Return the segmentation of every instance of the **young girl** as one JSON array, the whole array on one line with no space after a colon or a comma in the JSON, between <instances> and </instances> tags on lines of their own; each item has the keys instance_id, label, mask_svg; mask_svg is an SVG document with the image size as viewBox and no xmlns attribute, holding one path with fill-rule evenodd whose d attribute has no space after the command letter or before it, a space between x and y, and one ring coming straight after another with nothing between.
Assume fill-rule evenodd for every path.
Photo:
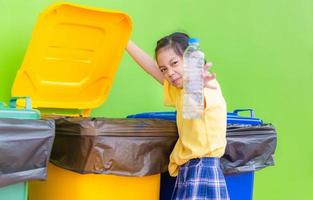
<instances>
[{"instance_id":1,"label":"young girl","mask_svg":"<svg viewBox=\"0 0 313 200\"><path fill-rule=\"evenodd\" d=\"M204 94L205 106L203 116L199 119L188 120L182 118L183 78L183 53L187 47L189 38L185 33L174 33L159 40L155 49L155 55L156 61L138 47L130 40L126 49L133 59L148 73L164 86L164 97L165 105L176 107L177 113L176 119L179 135L178 140L170 156L170 161L168 169L171 176L177 176L176 182L172 197L173 200L229 200L227 189L223 173L220 167L220 158L224 153L226 145L226 104L218 83L213 75L211 75L205 70L204 75L205 83ZM206 64L206 68L210 67L210 64Z\"/></svg>"}]
</instances>

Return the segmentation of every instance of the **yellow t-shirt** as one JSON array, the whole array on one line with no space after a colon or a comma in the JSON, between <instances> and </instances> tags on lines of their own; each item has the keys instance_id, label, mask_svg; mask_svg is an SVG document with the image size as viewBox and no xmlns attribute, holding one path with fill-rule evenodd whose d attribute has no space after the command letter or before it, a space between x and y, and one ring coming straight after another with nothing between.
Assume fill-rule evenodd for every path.
<instances>
[{"instance_id":1,"label":"yellow t-shirt","mask_svg":"<svg viewBox=\"0 0 313 200\"><path fill-rule=\"evenodd\" d=\"M226 139L227 113L226 104L219 85L215 79L209 82L218 89L204 88L205 108L203 118L191 120L183 119L182 115L183 101L183 90L170 85L167 81L164 81L164 105L176 107L177 113L176 120L179 136L176 144L170 156L170 162L168 168L171 176L177 176L179 170L179 166L194 158L209 157L221 157L224 153L226 145Z\"/></svg>"}]
</instances>

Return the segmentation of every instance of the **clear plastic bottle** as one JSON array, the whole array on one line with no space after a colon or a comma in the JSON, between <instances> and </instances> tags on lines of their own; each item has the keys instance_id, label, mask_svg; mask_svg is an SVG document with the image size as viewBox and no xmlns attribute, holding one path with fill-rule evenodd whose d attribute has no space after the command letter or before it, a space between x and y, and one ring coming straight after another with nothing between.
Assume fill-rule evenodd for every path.
<instances>
[{"instance_id":1,"label":"clear plastic bottle","mask_svg":"<svg viewBox=\"0 0 313 200\"><path fill-rule=\"evenodd\" d=\"M183 59L184 63L183 68L183 88L184 92L183 101L183 118L188 119L194 119L201 118L203 114L204 108L203 85L204 55L204 54L199 48L199 40L196 38L190 38L188 42L189 44L183 55Z\"/></svg>"}]
</instances>

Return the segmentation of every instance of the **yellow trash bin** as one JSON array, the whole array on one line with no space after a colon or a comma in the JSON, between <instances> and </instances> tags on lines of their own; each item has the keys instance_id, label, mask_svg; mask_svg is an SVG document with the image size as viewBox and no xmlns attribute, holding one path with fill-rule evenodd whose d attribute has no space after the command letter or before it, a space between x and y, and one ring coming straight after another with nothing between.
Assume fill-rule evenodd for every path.
<instances>
[{"instance_id":1,"label":"yellow trash bin","mask_svg":"<svg viewBox=\"0 0 313 200\"><path fill-rule=\"evenodd\" d=\"M126 46L131 30L131 20L125 13L109 10L91 8L67 3L53 4L42 12L35 27L34 32L22 65L17 74L12 90L12 96L30 96L33 101L33 107L37 108L68 109L84 110L83 115L88 116L90 110L102 104L108 96L118 64ZM82 175L50 164L48 168L48 178L45 182L35 181L29 183L29 200L105 200L110 199L119 200L153 200L159 199L159 192L160 176L156 175L144 177L126 177L110 175L94 174Z\"/></svg>"},{"instance_id":2,"label":"yellow trash bin","mask_svg":"<svg viewBox=\"0 0 313 200\"><path fill-rule=\"evenodd\" d=\"M160 175L156 175L143 177L124 177L111 175L93 174L89 174L83 175L60 168L52 164L49 164L48 171L48 177L47 181L31 181L29 185L29 200L158 200L159 198Z\"/></svg>"}]
</instances>

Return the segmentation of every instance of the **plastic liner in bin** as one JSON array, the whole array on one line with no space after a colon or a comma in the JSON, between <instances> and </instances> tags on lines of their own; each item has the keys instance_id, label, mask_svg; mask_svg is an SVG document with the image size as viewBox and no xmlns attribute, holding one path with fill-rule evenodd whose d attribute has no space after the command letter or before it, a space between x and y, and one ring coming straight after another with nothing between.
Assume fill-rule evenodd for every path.
<instances>
[{"instance_id":1,"label":"plastic liner in bin","mask_svg":"<svg viewBox=\"0 0 313 200\"><path fill-rule=\"evenodd\" d=\"M48 120L17 119L16 119L0 119L0 187L33 179L46 179L47 173L47 166L52 147L54 137L55 129L54 121Z\"/></svg>"},{"instance_id":2,"label":"plastic liner in bin","mask_svg":"<svg viewBox=\"0 0 313 200\"><path fill-rule=\"evenodd\" d=\"M276 131L272 125L268 124L263 124L261 125L228 125L227 130L227 145L224 156L221 159L222 168L225 174L239 173L244 172L249 172L259 170L268 166L274 165L274 159L273 157L275 152L277 140Z\"/></svg>"},{"instance_id":3,"label":"plastic liner in bin","mask_svg":"<svg viewBox=\"0 0 313 200\"><path fill-rule=\"evenodd\" d=\"M95 118L63 118L56 120L56 136L51 157L51 161L58 166L70 170L81 173L92 173L111 174L127 176L143 176L166 172L168 163L169 156L177 140L177 130L176 123L172 121L153 119L117 119ZM226 174L259 170L267 166L274 165L273 156L276 146L276 130L270 125L230 125L227 129L227 141L228 143L224 157L222 159L222 167Z\"/></svg>"},{"instance_id":4,"label":"plastic liner in bin","mask_svg":"<svg viewBox=\"0 0 313 200\"><path fill-rule=\"evenodd\" d=\"M177 131L176 124L170 121L153 119L117 119L95 118L62 118L56 120L56 136L51 156L51 162L60 167L81 173L89 173L110 174L126 176L142 176L151 175L167 171L168 159L177 139Z\"/></svg>"}]
</instances>

